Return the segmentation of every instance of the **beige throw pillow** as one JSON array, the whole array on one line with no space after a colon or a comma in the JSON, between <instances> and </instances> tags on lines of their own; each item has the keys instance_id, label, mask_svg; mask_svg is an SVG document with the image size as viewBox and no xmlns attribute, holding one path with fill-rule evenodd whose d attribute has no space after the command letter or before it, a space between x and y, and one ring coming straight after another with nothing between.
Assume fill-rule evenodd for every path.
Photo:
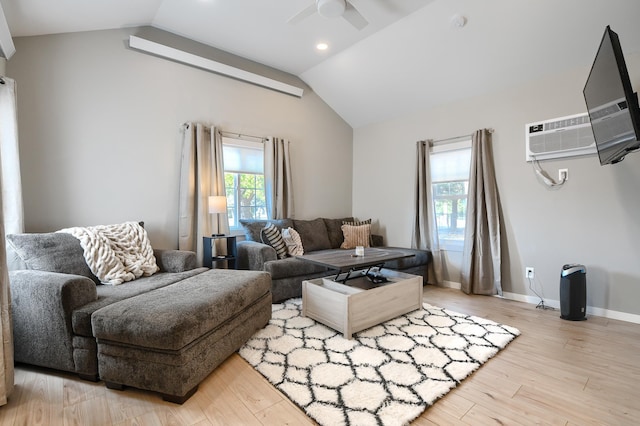
<instances>
[{"instance_id":1,"label":"beige throw pillow","mask_svg":"<svg viewBox=\"0 0 640 426\"><path fill-rule=\"evenodd\" d=\"M304 251L300 235L297 231L290 227L282 230L282 237L286 245L289 256L296 256L303 255Z\"/></svg>"},{"instance_id":2,"label":"beige throw pillow","mask_svg":"<svg viewBox=\"0 0 640 426\"><path fill-rule=\"evenodd\" d=\"M357 246L370 247L371 224L365 224L357 226L349 225L342 225L341 228L343 232L344 240L340 247L343 249L352 249Z\"/></svg>"}]
</instances>

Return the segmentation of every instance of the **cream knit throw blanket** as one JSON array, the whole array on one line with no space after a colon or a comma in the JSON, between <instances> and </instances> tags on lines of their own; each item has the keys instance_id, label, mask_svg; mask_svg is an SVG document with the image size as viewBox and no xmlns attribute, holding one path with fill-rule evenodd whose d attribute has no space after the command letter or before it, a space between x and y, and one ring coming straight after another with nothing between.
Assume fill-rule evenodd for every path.
<instances>
[{"instance_id":1,"label":"cream knit throw blanket","mask_svg":"<svg viewBox=\"0 0 640 426\"><path fill-rule=\"evenodd\" d=\"M75 227L63 229L57 232L69 233L79 239L84 252L84 257L90 269L103 284L117 285L144 276L150 276L159 270L152 248L145 229L138 222L126 222L121 224L95 226L91 227Z\"/></svg>"}]
</instances>

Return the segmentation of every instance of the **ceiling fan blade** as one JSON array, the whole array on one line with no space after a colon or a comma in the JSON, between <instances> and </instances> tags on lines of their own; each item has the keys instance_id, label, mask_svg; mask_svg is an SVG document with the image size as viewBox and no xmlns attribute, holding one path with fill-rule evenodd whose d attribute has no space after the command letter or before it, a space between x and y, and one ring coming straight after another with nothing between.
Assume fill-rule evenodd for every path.
<instances>
[{"instance_id":1,"label":"ceiling fan blade","mask_svg":"<svg viewBox=\"0 0 640 426\"><path fill-rule=\"evenodd\" d=\"M356 29L361 30L368 25L368 22L362 15L351 3L352 2L346 1L346 9L343 15L343 18L353 25Z\"/></svg>"},{"instance_id":2,"label":"ceiling fan blade","mask_svg":"<svg viewBox=\"0 0 640 426\"><path fill-rule=\"evenodd\" d=\"M310 5L306 8L301 11L297 14L290 18L287 22L290 24L296 24L300 22L306 18L317 12L315 1L314 3Z\"/></svg>"}]
</instances>

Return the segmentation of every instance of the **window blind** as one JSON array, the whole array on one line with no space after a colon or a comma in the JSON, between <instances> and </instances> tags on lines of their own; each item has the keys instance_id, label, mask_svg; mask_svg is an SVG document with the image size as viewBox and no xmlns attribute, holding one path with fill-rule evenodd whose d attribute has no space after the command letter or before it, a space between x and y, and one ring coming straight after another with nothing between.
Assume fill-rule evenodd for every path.
<instances>
[{"instance_id":1,"label":"window blind","mask_svg":"<svg viewBox=\"0 0 640 426\"><path fill-rule=\"evenodd\" d=\"M245 173L264 174L263 144L259 142L254 142L227 138L223 138L223 147L224 169L226 172Z\"/></svg>"}]
</instances>

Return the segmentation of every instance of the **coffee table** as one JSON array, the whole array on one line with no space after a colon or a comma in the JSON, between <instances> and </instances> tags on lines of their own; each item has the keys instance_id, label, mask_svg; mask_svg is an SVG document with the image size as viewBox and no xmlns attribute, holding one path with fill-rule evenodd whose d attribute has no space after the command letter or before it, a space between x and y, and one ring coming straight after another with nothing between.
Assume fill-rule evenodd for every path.
<instances>
[{"instance_id":1,"label":"coffee table","mask_svg":"<svg viewBox=\"0 0 640 426\"><path fill-rule=\"evenodd\" d=\"M377 283L385 282L385 278L384 274L372 272L374 267L380 272L385 262L402 258L415 256L411 253L387 250L380 248L364 248L364 256L356 256L352 250L333 250L297 256L298 259L330 268L339 271L335 278L335 281L345 283L354 276L353 273L359 270L366 270L366 275L373 281ZM339 277L343 273L347 274L341 278Z\"/></svg>"},{"instance_id":2,"label":"coffee table","mask_svg":"<svg viewBox=\"0 0 640 426\"><path fill-rule=\"evenodd\" d=\"M314 319L342 333L346 339L351 339L353 333L361 331L408 312L422 308L423 288L423 281L422 277L391 270L384 270L378 271L384 276L386 281L381 283L375 283L367 277L365 271L353 272L348 284L336 281L337 276L302 281L302 315Z\"/></svg>"}]
</instances>

